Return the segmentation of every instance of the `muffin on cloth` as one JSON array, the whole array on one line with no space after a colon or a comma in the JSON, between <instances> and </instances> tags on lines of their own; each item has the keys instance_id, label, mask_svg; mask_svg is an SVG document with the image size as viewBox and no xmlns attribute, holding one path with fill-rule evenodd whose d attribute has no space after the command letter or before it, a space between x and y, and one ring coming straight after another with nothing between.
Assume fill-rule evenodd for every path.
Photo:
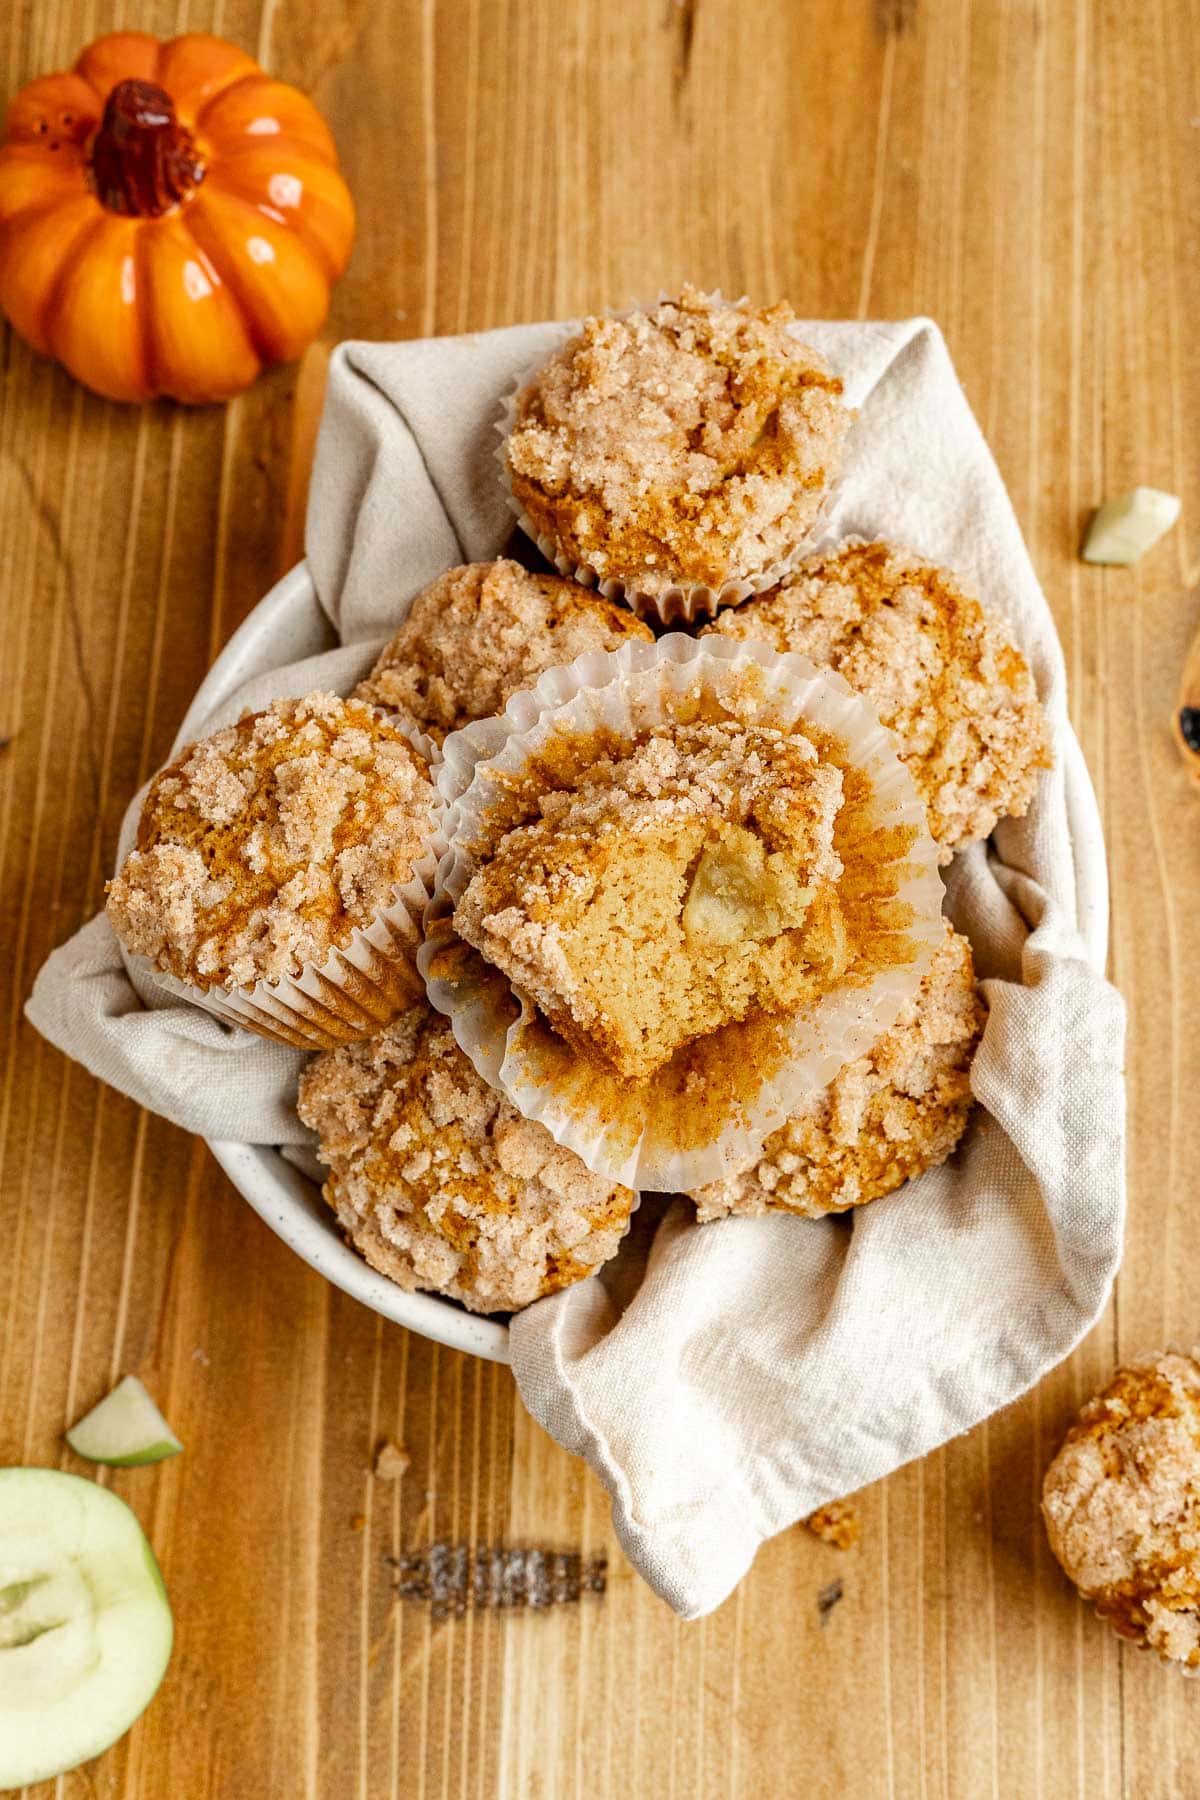
<instances>
[{"instance_id":1,"label":"muffin on cloth","mask_svg":"<svg viewBox=\"0 0 1200 1800\"><path fill-rule=\"evenodd\" d=\"M532 685L547 668L571 662L586 650L614 650L630 638L652 639L652 631L628 610L581 586L557 576L531 573L514 561L502 559L453 567L416 595L401 627L381 653L369 677L354 690L355 695L395 713L440 744L446 735L471 721L501 712L511 694Z\"/></svg>"},{"instance_id":2,"label":"muffin on cloth","mask_svg":"<svg viewBox=\"0 0 1200 1800\"><path fill-rule=\"evenodd\" d=\"M986 1014L977 990L969 941L947 925L946 934L915 996L907 1002L893 1027L864 1055L847 1064L825 1090L767 1140L757 1161L749 1169L692 1194L701 1222L731 1215L756 1216L773 1210L815 1217L862 1205L895 1191L904 1183L947 1159L963 1135L971 1109L970 1068Z\"/></svg>"},{"instance_id":3,"label":"muffin on cloth","mask_svg":"<svg viewBox=\"0 0 1200 1800\"><path fill-rule=\"evenodd\" d=\"M507 1341L523 1403L562 1447L586 1459L612 1500L613 1529L634 1570L683 1617L699 1617L725 1601L767 1538L966 1431L1057 1365L1101 1313L1119 1257L1123 1214L1123 1004L1104 978L1107 909L1103 850L1093 794L1069 723L1062 655L1014 516L935 324L908 322L807 322L800 330L842 378L857 414L828 529L916 544L1012 621L1051 724L1056 764L1025 819L1004 821L991 846L969 845L948 867L948 909L986 971L989 1018L971 1073L986 1121L959 1156L854 1218L854 1229L772 1213L722 1229L697 1226L691 1201L641 1211L612 1265L515 1314ZM341 343L333 353L308 515L307 580L274 619L257 662L209 679L191 721L198 738L280 693L352 688L398 626L398 570L406 598L453 564L499 556L512 520L494 463L494 423L503 395L578 327L553 322L433 342ZM231 1030L124 961L103 915L53 954L27 1006L34 1027L105 1080L189 1130L263 1146L308 1145L294 1106L299 1054ZM617 655L650 653L652 645L629 643ZM307 1221L307 1199L285 1204ZM326 650L331 619L342 647Z\"/></svg>"},{"instance_id":4,"label":"muffin on cloth","mask_svg":"<svg viewBox=\"0 0 1200 1800\"><path fill-rule=\"evenodd\" d=\"M378 1027L420 989L413 964L427 876L432 873L437 802L427 759L397 724L363 701L317 692L300 699L282 699L184 750L151 784L142 807L135 846L108 887L107 914L126 949L175 982L197 1003L284 1042L317 1046L346 1041Z\"/></svg>"},{"instance_id":5,"label":"muffin on cloth","mask_svg":"<svg viewBox=\"0 0 1200 1800\"><path fill-rule=\"evenodd\" d=\"M448 740L437 780L446 804L445 840L418 960L434 1005L452 1017L457 1038L482 1074L600 1173L642 1190L685 1191L746 1164L771 1130L894 1022L942 937L942 889L920 799L868 705L837 677L766 649L672 635L549 671L496 719L475 723Z\"/></svg>"},{"instance_id":6,"label":"muffin on cloth","mask_svg":"<svg viewBox=\"0 0 1200 1800\"><path fill-rule=\"evenodd\" d=\"M595 756L579 765L577 744L558 773L562 783L531 797L530 819L503 832L454 910L456 931L533 999L546 1018L584 1056L599 1054L631 1082L649 1077L686 1045L757 1009L769 1012L792 1011L845 977L857 950L837 887L844 867L833 838L843 798L843 770L806 734L725 721L661 728L630 748L596 741ZM542 750L537 767L544 773L555 752Z\"/></svg>"},{"instance_id":7,"label":"muffin on cloth","mask_svg":"<svg viewBox=\"0 0 1200 1800\"><path fill-rule=\"evenodd\" d=\"M1105 1390L1086 1405L1045 1474L1042 1505L1051 1548L1068 1577L1118 1633L1193 1675L1200 1671L1200 1362L1197 1357L1170 1350L1134 1361L1119 1370Z\"/></svg>"},{"instance_id":8,"label":"muffin on cloth","mask_svg":"<svg viewBox=\"0 0 1200 1800\"><path fill-rule=\"evenodd\" d=\"M818 354L792 334L793 312L785 302L762 310L685 287L679 297L620 317L590 317L517 394L501 457L522 525L564 573L599 583L606 592L657 613L666 622L732 601L776 578L810 534L840 463L851 415L841 401L842 384Z\"/></svg>"},{"instance_id":9,"label":"muffin on cloth","mask_svg":"<svg viewBox=\"0 0 1200 1800\"><path fill-rule=\"evenodd\" d=\"M958 845L988 836L1001 817L1025 815L1034 796L1039 771L1051 765L1049 730L1027 664L1001 622L987 613L950 572L887 543L849 540L835 551L806 559L775 588L720 616L704 629L737 640L756 639L835 669L876 706L883 724L896 733L901 754L926 802L932 834L946 863Z\"/></svg>"},{"instance_id":10,"label":"muffin on cloth","mask_svg":"<svg viewBox=\"0 0 1200 1800\"><path fill-rule=\"evenodd\" d=\"M419 1001L370 1039L318 1056L300 1077L299 1117L319 1135L319 1155L332 1171L323 1189L349 1239L375 1268L404 1288L438 1290L477 1312L515 1310L581 1279L615 1254L628 1225L636 1195L590 1173L574 1155L482 1081L455 1042L449 1023Z\"/></svg>"}]
</instances>

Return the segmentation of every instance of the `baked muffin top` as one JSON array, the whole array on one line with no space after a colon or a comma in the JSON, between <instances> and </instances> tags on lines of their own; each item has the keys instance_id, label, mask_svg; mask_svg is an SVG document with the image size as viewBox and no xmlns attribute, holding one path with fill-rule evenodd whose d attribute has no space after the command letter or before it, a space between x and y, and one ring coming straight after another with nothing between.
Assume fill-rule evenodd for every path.
<instances>
[{"instance_id":1,"label":"baked muffin top","mask_svg":"<svg viewBox=\"0 0 1200 1800\"><path fill-rule=\"evenodd\" d=\"M916 995L907 1003L894 1025L866 1054L847 1064L806 1110L769 1136L756 1163L743 1172L705 1187L693 1195L700 1220L783 1211L816 1217L858 1206L889 1193L949 1156L963 1134L971 1107L970 1068L986 1014L976 988L969 942L948 926Z\"/></svg>"},{"instance_id":2,"label":"baked muffin top","mask_svg":"<svg viewBox=\"0 0 1200 1800\"><path fill-rule=\"evenodd\" d=\"M502 559L451 568L417 595L401 628L383 651L369 677L355 691L356 695L394 712L438 741L471 721L499 714L512 694L533 685L545 669L569 663L587 651L614 651L631 638L652 639L652 632L628 610L573 582L547 574L532 574L513 561Z\"/></svg>"},{"instance_id":3,"label":"baked muffin top","mask_svg":"<svg viewBox=\"0 0 1200 1800\"><path fill-rule=\"evenodd\" d=\"M373 1266L405 1288L434 1289L479 1312L516 1310L579 1279L616 1254L636 1197L590 1172L573 1152L558 1146L543 1125L525 1117L480 1078L455 1042L450 1025L423 1002L403 1013L374 1038L316 1057L300 1079L299 1113L320 1138L319 1154L331 1171L324 1190L346 1233Z\"/></svg>"},{"instance_id":4,"label":"baked muffin top","mask_svg":"<svg viewBox=\"0 0 1200 1800\"><path fill-rule=\"evenodd\" d=\"M1190 1673L1200 1670L1200 1364L1196 1356L1169 1351L1134 1361L1119 1370L1105 1390L1086 1405L1047 1471L1043 1491L1043 1510L1051 1547L1066 1574L1122 1636L1149 1648Z\"/></svg>"},{"instance_id":5,"label":"baked muffin top","mask_svg":"<svg viewBox=\"0 0 1200 1800\"><path fill-rule=\"evenodd\" d=\"M679 297L622 318L594 317L546 362L521 393L504 453L513 493L538 532L556 539L561 551L603 579L619 579L654 597L678 585L718 588L728 580L759 573L792 553L806 536L839 465L850 416L841 400L841 382L789 328L795 316L785 302L764 310L723 301L686 286Z\"/></svg>"},{"instance_id":6,"label":"baked muffin top","mask_svg":"<svg viewBox=\"0 0 1200 1800\"><path fill-rule=\"evenodd\" d=\"M121 942L163 970L202 988L292 977L349 941L355 927L366 928L407 881L427 849L436 800L426 762L395 723L362 701L318 692L299 699L283 699L188 748L152 783L142 810L135 847L108 888L107 911Z\"/></svg>"},{"instance_id":7,"label":"baked muffin top","mask_svg":"<svg viewBox=\"0 0 1200 1800\"><path fill-rule=\"evenodd\" d=\"M1000 622L988 615L949 572L887 543L850 541L836 551L806 559L780 586L720 614L704 630L739 640L755 639L834 669L875 705L883 723L897 735L899 751L926 803L931 833L945 863L959 844L986 837L1003 816L1023 816L1032 801L1039 771L1051 765L1049 732L1027 664Z\"/></svg>"},{"instance_id":8,"label":"baked muffin top","mask_svg":"<svg viewBox=\"0 0 1200 1800\"><path fill-rule=\"evenodd\" d=\"M586 755L567 733L576 766L567 784L537 793L526 820L498 833L454 909L455 931L530 996L555 1029L584 1053L599 1053L627 1081L644 1081L685 1045L753 1012L790 1012L840 983L860 947L837 890L844 866L836 836L847 778L827 745L802 725L791 731L729 720L657 726L634 746L598 744ZM542 747L537 772L543 779L554 750Z\"/></svg>"}]
</instances>

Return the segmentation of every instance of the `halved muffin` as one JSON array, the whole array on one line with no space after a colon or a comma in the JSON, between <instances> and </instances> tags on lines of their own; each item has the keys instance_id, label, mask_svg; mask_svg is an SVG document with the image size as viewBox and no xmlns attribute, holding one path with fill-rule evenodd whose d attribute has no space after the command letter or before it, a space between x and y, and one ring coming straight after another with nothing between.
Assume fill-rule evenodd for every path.
<instances>
[{"instance_id":1,"label":"halved muffin","mask_svg":"<svg viewBox=\"0 0 1200 1800\"><path fill-rule=\"evenodd\" d=\"M834 823L842 801L842 774L805 735L727 722L659 730L629 753L600 757L581 773L575 787L546 794L535 819L505 834L471 881L455 910L455 930L531 997L567 1040L602 1054L622 1077L644 1080L685 1045L756 1009L790 1011L843 974L851 953L835 887L843 867L834 845Z\"/></svg>"}]
</instances>

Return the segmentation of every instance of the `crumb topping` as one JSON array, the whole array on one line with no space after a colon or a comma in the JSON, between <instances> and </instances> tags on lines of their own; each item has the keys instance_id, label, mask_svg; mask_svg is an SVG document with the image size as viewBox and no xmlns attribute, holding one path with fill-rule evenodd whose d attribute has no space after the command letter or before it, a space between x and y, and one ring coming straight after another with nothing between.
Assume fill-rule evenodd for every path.
<instances>
[{"instance_id":1,"label":"crumb topping","mask_svg":"<svg viewBox=\"0 0 1200 1800\"><path fill-rule=\"evenodd\" d=\"M591 1173L574 1153L558 1145L540 1123L522 1117L502 1095L486 1086L455 1042L450 1025L423 1002L400 1016L373 1038L318 1056L301 1077L299 1114L320 1138L319 1154L331 1171L324 1190L344 1230L370 1263L405 1289L434 1289L479 1312L516 1310L585 1276L616 1253L636 1196Z\"/></svg>"},{"instance_id":2,"label":"crumb topping","mask_svg":"<svg viewBox=\"0 0 1200 1800\"><path fill-rule=\"evenodd\" d=\"M948 572L886 543L851 543L832 555L809 558L778 587L718 616L705 630L738 640L758 639L778 650L799 652L835 670L877 707L882 722L898 736L900 753L927 804L931 832L946 863L958 844L986 837L1001 817L1025 815L1035 792L1038 772L1051 764L1049 732L1028 667L1004 629Z\"/></svg>"},{"instance_id":3,"label":"crumb topping","mask_svg":"<svg viewBox=\"0 0 1200 1800\"><path fill-rule=\"evenodd\" d=\"M767 1139L758 1161L746 1171L700 1189L693 1196L700 1221L781 1210L816 1217L858 1206L882 1196L949 1157L964 1132L971 1107L970 1068L986 1014L976 988L969 942L947 925L946 934L916 995L870 1052L847 1065L803 1114L789 1121Z\"/></svg>"},{"instance_id":4,"label":"crumb topping","mask_svg":"<svg viewBox=\"0 0 1200 1800\"><path fill-rule=\"evenodd\" d=\"M125 947L181 979L205 988L297 976L349 940L354 927L367 927L409 879L427 846L436 802L426 763L394 724L363 702L316 692L298 700L281 700L185 750L153 783L144 804L135 847L108 889L108 914Z\"/></svg>"},{"instance_id":5,"label":"crumb topping","mask_svg":"<svg viewBox=\"0 0 1200 1800\"><path fill-rule=\"evenodd\" d=\"M357 696L400 715L438 741L469 722L499 714L512 694L531 686L548 668L568 664L587 651L614 651L630 638L653 640L650 629L626 609L577 584L555 576L530 573L514 561L504 559L452 568L417 595L401 628L382 653L369 677L355 691Z\"/></svg>"},{"instance_id":6,"label":"crumb topping","mask_svg":"<svg viewBox=\"0 0 1200 1800\"><path fill-rule=\"evenodd\" d=\"M823 1542L841 1550L847 1550L855 1546L860 1538L861 1524L856 1508L847 1500L832 1502L810 1514L802 1522L809 1531Z\"/></svg>"},{"instance_id":7,"label":"crumb topping","mask_svg":"<svg viewBox=\"0 0 1200 1800\"><path fill-rule=\"evenodd\" d=\"M1043 1491L1043 1510L1051 1547L1066 1574L1121 1636L1153 1650L1190 1673L1200 1670L1200 1364L1196 1356L1170 1351L1123 1366L1106 1389L1086 1405L1047 1471Z\"/></svg>"},{"instance_id":8,"label":"crumb topping","mask_svg":"<svg viewBox=\"0 0 1200 1800\"><path fill-rule=\"evenodd\" d=\"M655 595L678 583L711 585L759 572L787 555L802 541L838 468L850 417L840 398L842 387L817 354L789 331L795 315L785 302L763 310L716 300L686 286L679 298L621 319L594 317L584 321L580 334L551 357L521 394L505 453L514 494L538 530L556 538L565 552L604 579L637 577L638 588Z\"/></svg>"},{"instance_id":9,"label":"crumb topping","mask_svg":"<svg viewBox=\"0 0 1200 1800\"><path fill-rule=\"evenodd\" d=\"M399 1481L411 1466L412 1457L406 1448L396 1444L394 1440L387 1436L380 1444L376 1454L372 1472L376 1479L384 1481Z\"/></svg>"},{"instance_id":10,"label":"crumb topping","mask_svg":"<svg viewBox=\"0 0 1200 1800\"><path fill-rule=\"evenodd\" d=\"M833 839L844 778L804 734L728 721L657 728L631 750L600 756L580 771L575 785L542 793L533 819L506 832L476 872L455 909L455 930L532 998L565 1037L602 1052L621 1075L636 1081L654 1073L683 1045L756 1008L790 1010L842 976L848 963L847 932L835 891L843 866Z\"/></svg>"}]
</instances>

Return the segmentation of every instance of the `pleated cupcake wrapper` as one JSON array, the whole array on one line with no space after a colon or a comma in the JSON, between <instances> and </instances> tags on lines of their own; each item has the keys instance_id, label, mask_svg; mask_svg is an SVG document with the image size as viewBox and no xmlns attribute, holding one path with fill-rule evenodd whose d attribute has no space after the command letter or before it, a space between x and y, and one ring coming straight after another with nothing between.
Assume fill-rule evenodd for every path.
<instances>
[{"instance_id":1,"label":"pleated cupcake wrapper","mask_svg":"<svg viewBox=\"0 0 1200 1800\"><path fill-rule=\"evenodd\" d=\"M652 644L633 642L612 653L594 652L544 674L533 688L513 696L501 716L468 726L446 739L437 780L446 808L442 823L446 848L438 867L418 962L432 1004L450 1018L456 1039L481 1075L600 1175L640 1190L689 1191L751 1163L770 1134L888 1029L918 987L941 935L942 886L922 804L893 740L866 703L839 677L794 654L778 654L763 644L671 634ZM635 1144L600 1101L587 1106L533 1070L522 1041L535 1013L530 1001L476 953L454 958L452 975L434 970L440 956L460 943L453 929L453 911L477 868L477 846L486 845L496 777L517 775L552 736L603 729L629 741L679 716L679 701L708 693L742 721L786 728L802 719L836 734L873 783L872 824L911 827L915 838L901 862L896 898L911 907L911 960L855 986L845 985L790 1017L788 1059L764 1080L756 1099L706 1139L683 1149L655 1137L655 1076L637 1089L640 1127ZM762 673L762 702L752 722L745 707L746 674L753 667ZM634 1089L614 1076L625 1104Z\"/></svg>"},{"instance_id":2,"label":"pleated cupcake wrapper","mask_svg":"<svg viewBox=\"0 0 1200 1800\"><path fill-rule=\"evenodd\" d=\"M148 975L175 996L197 1005L226 1021L298 1048L319 1050L371 1036L420 996L422 983L414 967L421 938L421 923L444 841L436 835L409 882L398 888L394 900L365 928L355 928L347 945L333 949L322 963L307 966L300 975L240 988L216 987L205 990L158 970L145 956L128 956L131 969Z\"/></svg>"},{"instance_id":3,"label":"pleated cupcake wrapper","mask_svg":"<svg viewBox=\"0 0 1200 1800\"><path fill-rule=\"evenodd\" d=\"M505 496L520 528L561 575L584 586L593 587L608 600L623 602L642 618L657 618L662 625L693 624L779 584L815 547L829 519L837 483L831 483L802 541L785 557L754 574L727 580L717 588L705 583L678 584L654 593L643 584L654 581L654 572L642 570L621 578L605 576L566 552L557 537L539 530L513 491L506 452L507 441L515 425L519 395L546 360L544 356L523 371L501 402L501 415L495 426L500 439L494 454L500 468ZM660 293L656 302L615 312L611 316L621 320L634 311L651 309L669 296ZM564 343L576 331L572 325L564 330ZM719 289L707 297L721 302Z\"/></svg>"}]
</instances>

